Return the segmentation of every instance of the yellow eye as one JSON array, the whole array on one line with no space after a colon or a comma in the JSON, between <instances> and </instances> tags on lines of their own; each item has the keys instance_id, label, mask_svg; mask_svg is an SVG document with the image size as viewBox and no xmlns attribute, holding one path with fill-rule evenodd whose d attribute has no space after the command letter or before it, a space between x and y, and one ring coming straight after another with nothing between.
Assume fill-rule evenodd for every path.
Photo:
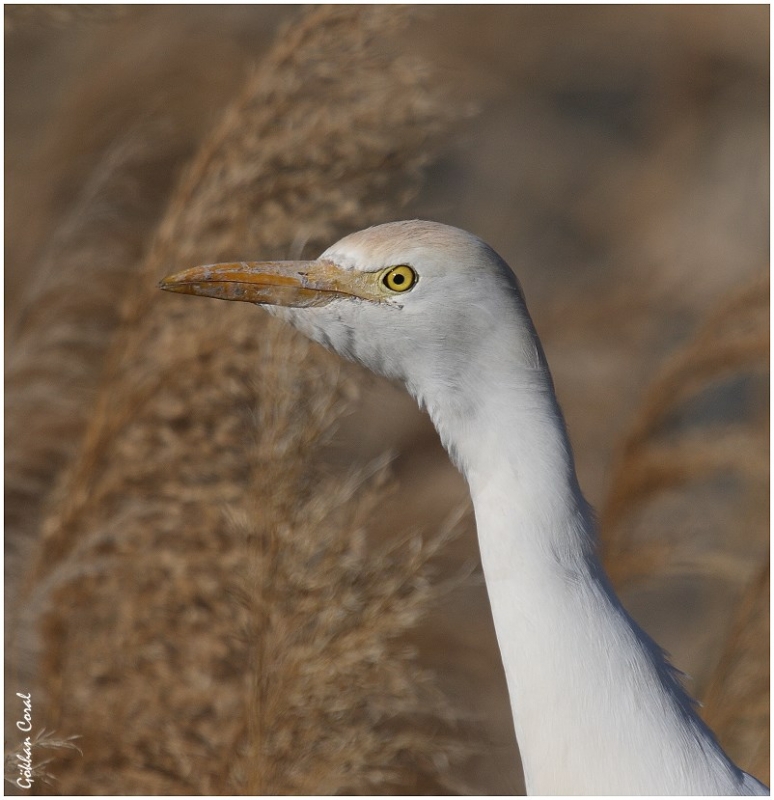
<instances>
[{"instance_id":1,"label":"yellow eye","mask_svg":"<svg viewBox=\"0 0 774 800\"><path fill-rule=\"evenodd\" d=\"M406 265L400 265L389 268L383 275L381 281L383 285L392 291L397 292L405 292L412 288L417 279L417 275L411 267Z\"/></svg>"}]
</instances>

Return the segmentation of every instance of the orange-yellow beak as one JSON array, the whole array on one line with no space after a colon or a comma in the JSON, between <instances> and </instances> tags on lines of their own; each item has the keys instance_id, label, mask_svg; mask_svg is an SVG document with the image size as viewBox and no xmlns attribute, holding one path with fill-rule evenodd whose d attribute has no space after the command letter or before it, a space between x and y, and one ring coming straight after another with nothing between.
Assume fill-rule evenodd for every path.
<instances>
[{"instance_id":1,"label":"orange-yellow beak","mask_svg":"<svg viewBox=\"0 0 774 800\"><path fill-rule=\"evenodd\" d=\"M337 298L350 297L379 302L384 296L376 274L351 270L345 270L332 262L324 260L309 261L239 262L199 266L164 278L159 284L159 288L173 292L211 297L227 300L295 307L310 307L324 305Z\"/></svg>"}]
</instances>

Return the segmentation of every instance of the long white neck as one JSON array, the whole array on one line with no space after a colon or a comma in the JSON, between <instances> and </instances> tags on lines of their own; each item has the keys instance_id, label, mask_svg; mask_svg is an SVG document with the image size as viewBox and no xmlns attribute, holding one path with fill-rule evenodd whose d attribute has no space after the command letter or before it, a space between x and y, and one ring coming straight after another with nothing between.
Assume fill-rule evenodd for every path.
<instances>
[{"instance_id":1,"label":"long white neck","mask_svg":"<svg viewBox=\"0 0 774 800\"><path fill-rule=\"evenodd\" d=\"M744 775L727 758L698 717L658 647L629 618L611 588L597 558L593 517L579 489L564 425L547 368L534 335L523 327L498 334L498 351L475 360L476 373L454 380L476 396L464 402L452 391L421 397L447 446L469 482L475 510L483 567L510 695L514 724L529 794L731 794L745 791ZM505 353L517 353L508 366Z\"/></svg>"}]
</instances>

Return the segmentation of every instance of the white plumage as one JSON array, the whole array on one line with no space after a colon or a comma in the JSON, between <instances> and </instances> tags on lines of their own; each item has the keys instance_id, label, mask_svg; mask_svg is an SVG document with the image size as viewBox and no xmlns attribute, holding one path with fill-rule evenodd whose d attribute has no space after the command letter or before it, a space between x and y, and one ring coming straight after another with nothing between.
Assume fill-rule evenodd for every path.
<instances>
[{"instance_id":1,"label":"white plumage","mask_svg":"<svg viewBox=\"0 0 774 800\"><path fill-rule=\"evenodd\" d=\"M435 222L409 221L377 226L345 237L314 261L224 264L196 268L165 279L162 289L260 303L313 339L387 377L400 380L429 413L447 450L468 481L474 505L483 567L505 671L528 792L536 794L768 794L765 786L735 767L697 714L659 647L627 616L597 560L593 516L579 488L564 421L556 400L550 373L517 281L504 261L476 236Z\"/></svg>"}]
</instances>

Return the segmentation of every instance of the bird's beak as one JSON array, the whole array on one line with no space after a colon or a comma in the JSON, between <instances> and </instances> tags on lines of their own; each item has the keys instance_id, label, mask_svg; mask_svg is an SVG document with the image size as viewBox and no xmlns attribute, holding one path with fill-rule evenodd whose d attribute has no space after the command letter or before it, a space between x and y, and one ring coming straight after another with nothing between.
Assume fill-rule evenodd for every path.
<instances>
[{"instance_id":1,"label":"bird's beak","mask_svg":"<svg viewBox=\"0 0 774 800\"><path fill-rule=\"evenodd\" d=\"M163 278L158 287L167 291L254 303L296 307L310 307L324 305L337 298L352 297L375 301L381 299L375 274L352 270L345 270L332 262L324 260L309 261L239 262L200 266Z\"/></svg>"}]
</instances>

